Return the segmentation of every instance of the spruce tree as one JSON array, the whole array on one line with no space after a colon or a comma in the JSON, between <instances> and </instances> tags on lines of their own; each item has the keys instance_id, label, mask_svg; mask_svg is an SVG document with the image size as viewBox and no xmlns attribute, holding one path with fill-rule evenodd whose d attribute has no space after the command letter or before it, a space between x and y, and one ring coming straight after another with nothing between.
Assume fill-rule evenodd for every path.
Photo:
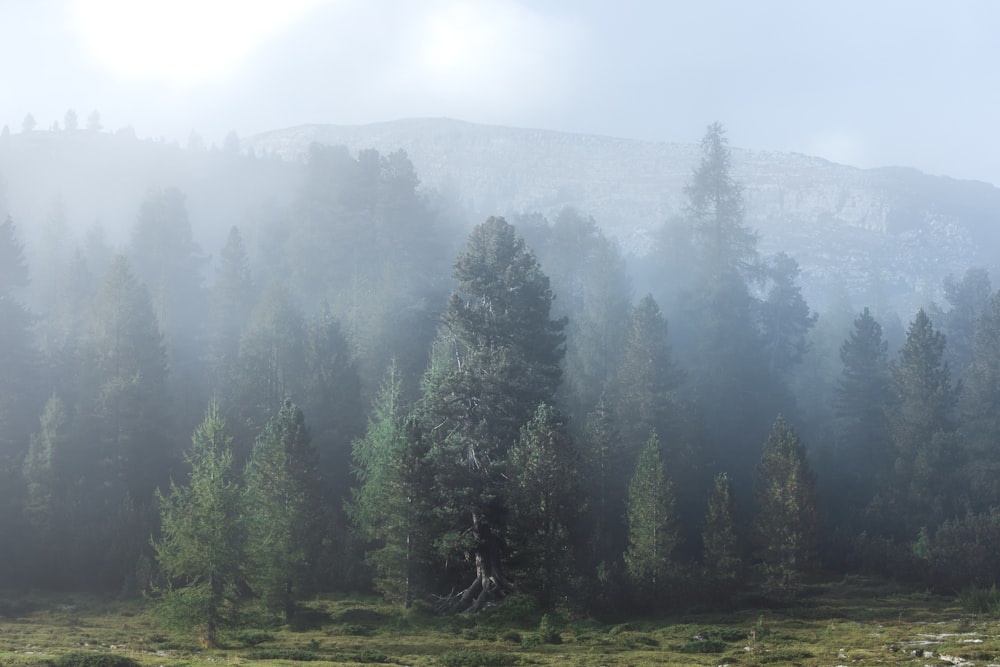
<instances>
[{"instance_id":1,"label":"spruce tree","mask_svg":"<svg viewBox=\"0 0 1000 667\"><path fill-rule=\"evenodd\" d=\"M630 328L625 342L622 362L617 374L617 402L616 417L621 429L625 449L622 453L631 466L652 430L672 438L679 434L679 409L674 392L684 376L673 363L670 345L667 340L667 324L656 302L651 295L646 295L633 309L630 321Z\"/></svg>"},{"instance_id":2,"label":"spruce tree","mask_svg":"<svg viewBox=\"0 0 1000 667\"><path fill-rule=\"evenodd\" d=\"M765 443L757 471L755 489L757 512L754 528L763 587L767 593L781 597L793 597L801 588L802 576L813 566L816 553L819 527L815 496L815 477L807 464L805 451L795 431L779 415Z\"/></svg>"},{"instance_id":3,"label":"spruce tree","mask_svg":"<svg viewBox=\"0 0 1000 667\"><path fill-rule=\"evenodd\" d=\"M962 478L968 480L967 502L972 512L983 512L1000 505L1000 457L996 456L995 445L1000 439L1000 291L991 296L985 310L977 322L972 343L972 361L963 384L960 399L961 417L959 429L964 450Z\"/></svg>"},{"instance_id":4,"label":"spruce tree","mask_svg":"<svg viewBox=\"0 0 1000 667\"><path fill-rule=\"evenodd\" d=\"M475 228L454 267L460 293L452 295L431 369L425 379L425 390L417 409L431 441L427 461L436 482L432 501L437 517L436 542L443 557L466 556L472 581L441 605L447 610L474 610L514 589L502 567L508 530L507 521L506 475L510 451L521 429L531 418L540 403L551 403L560 380L564 321L549 319L553 296L547 279L531 252L503 218L491 218Z\"/></svg>"},{"instance_id":5,"label":"spruce tree","mask_svg":"<svg viewBox=\"0 0 1000 667\"><path fill-rule=\"evenodd\" d=\"M235 622L246 555L239 473L234 469L232 439L228 435L217 404L213 402L208 407L204 420L194 432L191 447L185 457L191 468L187 484L183 487L171 482L168 494L157 492L161 513L162 537L154 544L158 561L169 582L158 605L163 618L170 624L197 629L203 646L209 648L217 647L219 630Z\"/></svg>"},{"instance_id":6,"label":"spruce tree","mask_svg":"<svg viewBox=\"0 0 1000 667\"><path fill-rule=\"evenodd\" d=\"M735 500L730 479L726 473L718 473L714 480L702 529L703 554L702 561L708 581L714 586L723 589L729 589L736 585L739 580L743 567Z\"/></svg>"},{"instance_id":7,"label":"spruce tree","mask_svg":"<svg viewBox=\"0 0 1000 667\"><path fill-rule=\"evenodd\" d=\"M324 519L322 509L317 457L302 412L294 403L286 399L278 412L267 424L255 444L245 472L246 485L244 505L247 509L250 584L272 611L283 614L286 620L294 617L296 597L309 591L317 568L322 544Z\"/></svg>"},{"instance_id":8,"label":"spruce tree","mask_svg":"<svg viewBox=\"0 0 1000 667\"><path fill-rule=\"evenodd\" d=\"M410 419L402 398L401 380L396 366L392 363L375 400L365 436L353 442L353 456L358 485L348 506L348 513L363 537L371 545L365 557L374 570L376 588L388 599L409 608L417 588L415 580L419 559L426 556L426 538L421 531L421 518L427 511L420 475L420 436L415 421Z\"/></svg>"},{"instance_id":9,"label":"spruce tree","mask_svg":"<svg viewBox=\"0 0 1000 667\"><path fill-rule=\"evenodd\" d=\"M852 492L842 499L857 511L867 506L875 493L879 480L887 481L891 472L892 460L889 449L887 412L892 402L887 351L887 342L883 339L882 328L866 307L854 322L854 329L841 347L839 354L842 365L842 373L836 386L835 395L836 413L842 421L841 438L843 442L839 464L847 473Z\"/></svg>"},{"instance_id":10,"label":"spruce tree","mask_svg":"<svg viewBox=\"0 0 1000 667\"><path fill-rule=\"evenodd\" d=\"M102 481L116 488L124 488L138 503L147 503L157 485L165 482L179 452L171 446L166 395L167 365L166 350L147 290L135 277L127 260L119 255L113 262L92 308L81 352L84 358L82 401L84 414L95 416L97 451L92 454L94 461L107 461L110 465Z\"/></svg>"},{"instance_id":11,"label":"spruce tree","mask_svg":"<svg viewBox=\"0 0 1000 667\"><path fill-rule=\"evenodd\" d=\"M565 588L571 572L572 548L570 529L579 510L576 457L562 418L553 407L541 403L532 419L522 428L518 442L511 451L507 475L510 481L510 532L509 547L522 590L535 594L543 608L550 608L555 602L557 593Z\"/></svg>"},{"instance_id":12,"label":"spruce tree","mask_svg":"<svg viewBox=\"0 0 1000 667\"><path fill-rule=\"evenodd\" d=\"M910 326L905 343L897 360L890 365L890 380L898 402L890 412L890 434L895 461L891 487L891 501L898 524L911 536L922 526L935 524L949 517L955 510L950 489L954 474L960 463L957 458L960 452L955 437L957 393L952 384L949 364L945 358L945 336L935 329L925 311L921 309Z\"/></svg>"},{"instance_id":13,"label":"spruce tree","mask_svg":"<svg viewBox=\"0 0 1000 667\"><path fill-rule=\"evenodd\" d=\"M665 468L659 437L654 431L648 439L640 455L628 489L627 505L628 547L624 556L625 565L635 587L649 596L660 595L674 570L673 552L680 542L673 487Z\"/></svg>"}]
</instances>

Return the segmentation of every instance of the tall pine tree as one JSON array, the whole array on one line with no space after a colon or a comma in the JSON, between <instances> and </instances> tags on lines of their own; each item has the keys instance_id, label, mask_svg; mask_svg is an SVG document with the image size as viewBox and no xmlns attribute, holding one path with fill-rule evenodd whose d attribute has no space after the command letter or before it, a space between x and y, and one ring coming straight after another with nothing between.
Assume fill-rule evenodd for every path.
<instances>
[{"instance_id":1,"label":"tall pine tree","mask_svg":"<svg viewBox=\"0 0 1000 667\"><path fill-rule=\"evenodd\" d=\"M436 542L443 557L459 557L471 582L442 604L449 610L474 610L514 589L503 568L509 530L506 485L510 449L540 403L551 403L561 376L564 322L550 319L553 296L547 279L531 251L503 218L491 218L474 229L454 268L459 291L451 297L436 353L418 409L431 441L427 462L436 481L432 504L437 510Z\"/></svg>"},{"instance_id":2,"label":"tall pine tree","mask_svg":"<svg viewBox=\"0 0 1000 667\"><path fill-rule=\"evenodd\" d=\"M246 555L239 473L234 468L232 443L217 405L213 402L208 407L204 420L195 431L186 458L191 467L187 485L181 486L171 482L169 493L157 493L161 509L162 537L155 544L157 560L170 582L159 603L160 613L169 624L197 628L203 647L217 647L219 630L235 622Z\"/></svg>"},{"instance_id":3,"label":"tall pine tree","mask_svg":"<svg viewBox=\"0 0 1000 667\"><path fill-rule=\"evenodd\" d=\"M779 416L775 422L764 446L757 472L755 489L757 504L757 517L753 523L764 590L779 597L792 597L800 591L802 577L815 563L819 527L815 496L815 477L807 463L805 451L796 432Z\"/></svg>"}]
</instances>

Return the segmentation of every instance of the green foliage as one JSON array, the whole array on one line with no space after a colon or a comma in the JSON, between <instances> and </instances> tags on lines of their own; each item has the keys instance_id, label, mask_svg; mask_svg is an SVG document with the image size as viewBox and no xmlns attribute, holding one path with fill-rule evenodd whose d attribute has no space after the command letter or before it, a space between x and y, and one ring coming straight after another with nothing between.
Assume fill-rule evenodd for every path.
<instances>
[{"instance_id":1,"label":"green foliage","mask_svg":"<svg viewBox=\"0 0 1000 667\"><path fill-rule=\"evenodd\" d=\"M549 319L553 296L547 279L534 257L508 223L501 218L490 218L471 232L466 249L455 262L455 276L461 293L452 295L433 361L424 381L424 394L418 406L421 426L430 441L426 463L434 481L429 503L434 509L434 540L441 555L476 563L477 586L498 584L505 592L511 588L501 570L502 545L510 529L506 515L509 504L506 479L511 448L518 440L520 430L542 403L551 404L560 378L564 321ZM476 593L474 607L483 601ZM468 588L459 599L473 594Z\"/></svg>"},{"instance_id":2,"label":"green foliage","mask_svg":"<svg viewBox=\"0 0 1000 667\"><path fill-rule=\"evenodd\" d=\"M818 538L818 517L815 498L815 478L808 466L804 448L794 430L779 415L765 444L757 470L756 487L757 514L754 527L765 591L779 597L792 597L800 590L802 575L813 565Z\"/></svg>"},{"instance_id":3,"label":"green foliage","mask_svg":"<svg viewBox=\"0 0 1000 667\"><path fill-rule=\"evenodd\" d=\"M249 580L252 588L262 597L268 608L283 614L287 620L294 615L296 596L308 591L312 567L317 562L322 536L322 520L316 452L313 448L303 414L295 404L286 398L277 414L270 420L257 440L246 468L245 521L248 527Z\"/></svg>"},{"instance_id":4,"label":"green foliage","mask_svg":"<svg viewBox=\"0 0 1000 667\"><path fill-rule=\"evenodd\" d=\"M1000 505L1000 462L995 455L995 446L1000 436L1000 291L990 297L976 325L971 345L971 364L968 368L961 388L960 405L962 420L959 429L965 460L960 474L969 487L964 501L973 512L983 512Z\"/></svg>"},{"instance_id":5,"label":"green foliage","mask_svg":"<svg viewBox=\"0 0 1000 667\"><path fill-rule=\"evenodd\" d=\"M235 631L232 636L235 640L248 647L256 646L263 643L274 641L275 637L273 634L260 630L250 629Z\"/></svg>"},{"instance_id":6,"label":"green foliage","mask_svg":"<svg viewBox=\"0 0 1000 667\"><path fill-rule=\"evenodd\" d=\"M628 572L637 589L653 600L661 594L674 565L672 555L680 540L672 484L667 475L663 460L658 436L653 431L642 451L628 490L627 514L629 545L624 557Z\"/></svg>"},{"instance_id":7,"label":"green foliage","mask_svg":"<svg viewBox=\"0 0 1000 667\"><path fill-rule=\"evenodd\" d=\"M710 494L702 531L703 555L703 563L708 580L726 588L733 586L739 580L743 567L735 501L729 476L725 473L719 473L715 478L713 488Z\"/></svg>"},{"instance_id":8,"label":"green foliage","mask_svg":"<svg viewBox=\"0 0 1000 667\"><path fill-rule=\"evenodd\" d=\"M301 649L281 648L266 648L254 650L248 653L243 657L248 660L262 661L265 660L283 660L299 662L318 661L327 659L327 657L314 652Z\"/></svg>"},{"instance_id":9,"label":"green foliage","mask_svg":"<svg viewBox=\"0 0 1000 667\"><path fill-rule=\"evenodd\" d=\"M353 454L358 485L346 510L364 537L372 545L366 557L375 570L375 585L386 598L407 607L411 605L414 565L420 551L418 513L422 506L421 501L419 454L413 447L418 444L414 424L405 424L406 408L402 401L400 378L396 366L392 363L374 403L365 437L354 441Z\"/></svg>"},{"instance_id":10,"label":"green foliage","mask_svg":"<svg viewBox=\"0 0 1000 667\"><path fill-rule=\"evenodd\" d=\"M508 465L510 517L508 544L523 590L537 595L543 608L550 608L568 578L571 558L569 527L579 513L575 458L572 445L561 417L554 408L541 403L532 419L522 428L519 440L510 452Z\"/></svg>"},{"instance_id":11,"label":"green foliage","mask_svg":"<svg viewBox=\"0 0 1000 667\"><path fill-rule=\"evenodd\" d=\"M189 327L197 327L202 321L201 313L204 300L201 271L208 258L202 255L194 240L192 227L187 213L184 195L178 188L170 188L150 191L142 202L132 234L129 258L139 280L147 286L156 317L171 344L173 355L180 354L180 340L190 335Z\"/></svg>"},{"instance_id":12,"label":"green foliage","mask_svg":"<svg viewBox=\"0 0 1000 667\"><path fill-rule=\"evenodd\" d=\"M888 426L886 413L891 401L887 344L883 337L881 326L866 307L855 320L853 329L840 348L839 354L843 369L836 387L835 402L837 415L846 421L844 432L846 465L850 466L852 476L859 481L864 497L855 504L863 507L872 496L876 479L887 476L891 462L888 439Z\"/></svg>"},{"instance_id":13,"label":"green foliage","mask_svg":"<svg viewBox=\"0 0 1000 667\"><path fill-rule=\"evenodd\" d=\"M112 653L100 653L81 651L75 651L55 657L51 661L52 667L139 667L140 663L129 657Z\"/></svg>"},{"instance_id":14,"label":"green foliage","mask_svg":"<svg viewBox=\"0 0 1000 667\"><path fill-rule=\"evenodd\" d=\"M216 645L218 628L234 623L245 560L243 518L239 477L233 466L232 439L228 436L217 403L209 404L203 423L195 431L187 458L191 470L186 487L171 483L169 494L157 493L161 510L162 538L154 544L158 561L169 582L158 603L161 614L168 623L199 629L203 644L210 647Z\"/></svg>"},{"instance_id":15,"label":"green foliage","mask_svg":"<svg viewBox=\"0 0 1000 667\"><path fill-rule=\"evenodd\" d=\"M447 667L499 667L522 664L520 657L514 653L499 651L482 651L466 649L446 651L438 656L437 663Z\"/></svg>"},{"instance_id":16,"label":"green foliage","mask_svg":"<svg viewBox=\"0 0 1000 667\"><path fill-rule=\"evenodd\" d=\"M707 639L703 640L694 640L690 641L685 644L676 644L670 646L670 650L676 652L684 654L707 654L722 653L728 649L728 643L718 640Z\"/></svg>"},{"instance_id":17,"label":"green foliage","mask_svg":"<svg viewBox=\"0 0 1000 667\"><path fill-rule=\"evenodd\" d=\"M891 489L893 507L898 523L912 533L920 525L939 522L950 514L948 488L957 465L958 452L954 434L957 393L951 383L950 368L944 357L945 337L937 331L924 311L920 310L909 328L905 345L890 369L892 387L898 398L898 406L891 412L890 425L895 463Z\"/></svg>"},{"instance_id":18,"label":"green foliage","mask_svg":"<svg viewBox=\"0 0 1000 667\"><path fill-rule=\"evenodd\" d=\"M766 272L769 284L767 295L761 305L761 320L765 351L769 359L769 370L772 376L785 377L800 363L808 345L807 336L819 316L812 312L802 295L798 281L800 270L798 263L784 252L780 252L770 261Z\"/></svg>"},{"instance_id":19,"label":"green foliage","mask_svg":"<svg viewBox=\"0 0 1000 667\"><path fill-rule=\"evenodd\" d=\"M305 319L298 303L289 288L279 281L271 281L264 289L240 337L238 369L236 385L230 394L241 423L250 424L253 436L257 434L271 416L279 411L284 399L300 395L305 374Z\"/></svg>"},{"instance_id":20,"label":"green foliage","mask_svg":"<svg viewBox=\"0 0 1000 667\"><path fill-rule=\"evenodd\" d=\"M958 597L959 602L963 609L971 613L995 616L1000 612L1000 590L998 590L995 583L989 588L982 588L971 586L964 588L961 592Z\"/></svg>"},{"instance_id":21,"label":"green foliage","mask_svg":"<svg viewBox=\"0 0 1000 667\"><path fill-rule=\"evenodd\" d=\"M616 414L626 449L624 453L627 459L634 460L651 432L655 430L666 437L678 433L679 410L674 392L683 379L683 373L674 365L667 337L667 323L652 295L647 295L633 308L621 363L617 375L617 397Z\"/></svg>"},{"instance_id":22,"label":"green foliage","mask_svg":"<svg viewBox=\"0 0 1000 667\"><path fill-rule=\"evenodd\" d=\"M701 141L701 160L685 190L689 202L690 214L695 224L695 246L702 270L717 275L733 270L745 277L756 270L757 256L757 234L745 226L742 188L732 177L732 157L723 125L717 122L709 125Z\"/></svg>"},{"instance_id":23,"label":"green foliage","mask_svg":"<svg viewBox=\"0 0 1000 667\"><path fill-rule=\"evenodd\" d=\"M96 441L91 441L97 448L73 463L84 469L101 461L113 462L111 469L86 471L97 476L114 488L124 487L137 501L146 502L156 487L165 481L175 454L168 445L166 405L167 355L148 290L137 280L126 258L119 256L114 259L90 313L86 338L81 350L85 361L83 372L83 409L96 417Z\"/></svg>"}]
</instances>

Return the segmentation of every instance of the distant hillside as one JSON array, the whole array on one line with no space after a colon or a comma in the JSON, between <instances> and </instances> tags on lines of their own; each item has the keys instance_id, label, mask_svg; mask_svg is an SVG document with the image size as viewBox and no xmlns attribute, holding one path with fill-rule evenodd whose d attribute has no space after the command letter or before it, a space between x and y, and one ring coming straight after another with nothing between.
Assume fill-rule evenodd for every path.
<instances>
[{"instance_id":1,"label":"distant hillside","mask_svg":"<svg viewBox=\"0 0 1000 667\"><path fill-rule=\"evenodd\" d=\"M127 243L143 199L151 189L178 187L185 195L188 213L197 239L206 254L219 250L231 225L246 226L268 206L290 200L302 171L281 160L256 160L220 150L189 150L161 141L141 140L129 133L78 131L37 131L0 136L0 216L9 212L27 242L28 255L34 255L41 230L58 210L64 216L70 244L79 241L84 231L98 220L112 243L119 245Z\"/></svg>"},{"instance_id":2,"label":"distant hillside","mask_svg":"<svg viewBox=\"0 0 1000 667\"><path fill-rule=\"evenodd\" d=\"M786 250L800 261L811 297L821 301L844 284L856 301L901 297L913 304L935 295L944 276L975 266L999 266L1000 191L992 185L932 176L907 168L858 169L799 154L733 149L735 176L744 186L748 222L761 232L764 253ZM651 234L667 219L684 211L683 189L700 155L696 144L655 143L607 137L479 125L447 119L419 119L355 126L311 125L270 132L245 139L244 148L299 161L313 142L346 146L352 151L373 147L381 152L405 149L425 185L456 195L478 215L535 211L551 214L569 205L591 215L629 251L640 255L648 249Z\"/></svg>"}]
</instances>

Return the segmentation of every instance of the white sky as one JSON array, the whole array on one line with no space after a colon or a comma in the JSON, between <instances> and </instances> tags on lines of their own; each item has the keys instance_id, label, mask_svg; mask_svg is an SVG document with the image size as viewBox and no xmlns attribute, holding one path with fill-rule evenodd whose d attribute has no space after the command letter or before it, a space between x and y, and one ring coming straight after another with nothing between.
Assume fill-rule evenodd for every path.
<instances>
[{"instance_id":1,"label":"white sky","mask_svg":"<svg viewBox=\"0 0 1000 667\"><path fill-rule=\"evenodd\" d=\"M18 132L28 111L46 129L73 107L82 123L97 108L107 130L132 125L140 136L185 140L192 130L217 143L231 129L243 135L305 123L361 123L410 117L443 116L478 122L668 141L697 141L709 121L723 121L735 146L807 153L858 166L905 165L933 173L1000 183L1000 137L995 124L1000 105L1000 3L990 1L852 0L836 3L765 0L619 0L136 0L0 0L0 124Z\"/></svg>"}]
</instances>

